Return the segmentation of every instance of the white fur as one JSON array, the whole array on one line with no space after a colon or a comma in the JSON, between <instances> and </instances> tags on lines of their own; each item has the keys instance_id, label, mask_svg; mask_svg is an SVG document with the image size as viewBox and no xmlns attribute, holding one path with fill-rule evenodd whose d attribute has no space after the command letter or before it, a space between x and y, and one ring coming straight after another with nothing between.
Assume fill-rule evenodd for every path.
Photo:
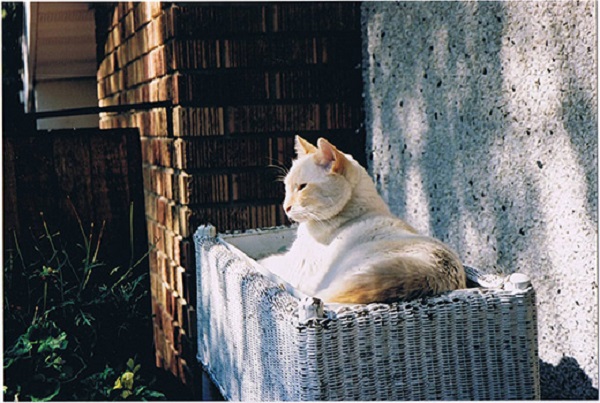
<instances>
[{"instance_id":1,"label":"white fur","mask_svg":"<svg viewBox=\"0 0 600 403\"><path fill-rule=\"evenodd\" d=\"M425 276L436 279L442 276L433 256L435 250L443 249L455 256L445 245L435 239L417 234L413 228L393 215L378 193L369 175L351 156L343 154L336 150L332 157L326 147L332 146L319 140L319 150L305 153L300 152L285 180L286 192L284 206L290 218L300 223L296 239L287 253L265 258L259 262L306 294L320 298L327 302L351 284L378 276L400 282L412 276ZM457 288L444 279L440 278L440 289ZM393 268L381 270L382 262L395 261ZM462 280L459 284L464 286L464 272Z\"/></svg>"}]
</instances>

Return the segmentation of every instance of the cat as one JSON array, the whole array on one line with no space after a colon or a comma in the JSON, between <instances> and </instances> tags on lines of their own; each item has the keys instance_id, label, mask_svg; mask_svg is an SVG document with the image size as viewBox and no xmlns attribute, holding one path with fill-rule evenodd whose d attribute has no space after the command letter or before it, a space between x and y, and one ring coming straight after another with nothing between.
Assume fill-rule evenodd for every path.
<instances>
[{"instance_id":1,"label":"cat","mask_svg":"<svg viewBox=\"0 0 600 403\"><path fill-rule=\"evenodd\" d=\"M291 220L299 223L296 238L287 253L265 257L259 263L307 295L321 299L325 303L365 304L377 302L386 303L434 295L445 291L466 288L466 277L464 269L456 253L439 240L418 234L414 228L392 214L388 206L379 195L373 182L366 170L349 155L341 152L324 138L319 139L316 146L296 135L295 148L297 156L284 180L285 188L284 211Z\"/></svg>"}]
</instances>

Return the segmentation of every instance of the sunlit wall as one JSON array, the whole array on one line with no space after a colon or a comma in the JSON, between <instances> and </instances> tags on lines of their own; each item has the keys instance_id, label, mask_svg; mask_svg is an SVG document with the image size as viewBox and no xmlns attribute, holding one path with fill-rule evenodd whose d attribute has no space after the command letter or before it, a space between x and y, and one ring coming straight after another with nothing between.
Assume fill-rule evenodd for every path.
<instances>
[{"instance_id":1,"label":"sunlit wall","mask_svg":"<svg viewBox=\"0 0 600 403\"><path fill-rule=\"evenodd\" d=\"M594 1L570 2L365 2L362 7L365 100L369 170L392 210L423 232L443 239L454 247L466 263L492 273L522 272L529 274L538 293L539 335L543 397L597 397L598 379L597 159L598 147L597 114L597 31Z\"/></svg>"}]
</instances>

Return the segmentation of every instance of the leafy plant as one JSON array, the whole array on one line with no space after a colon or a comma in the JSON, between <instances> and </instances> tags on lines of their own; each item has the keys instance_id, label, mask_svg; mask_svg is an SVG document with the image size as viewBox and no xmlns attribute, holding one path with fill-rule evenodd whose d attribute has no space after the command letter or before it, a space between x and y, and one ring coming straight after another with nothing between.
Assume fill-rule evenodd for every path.
<instances>
[{"instance_id":1,"label":"leafy plant","mask_svg":"<svg viewBox=\"0 0 600 403\"><path fill-rule=\"evenodd\" d=\"M145 382L141 375L141 365L135 363L135 359L131 358L127 361L125 370L119 376L113 367L106 366L104 370L96 373L84 380L84 382L93 393L89 396L94 400L136 400L134 401L160 400L164 399L164 395L161 393L148 388L144 383Z\"/></svg>"},{"instance_id":2,"label":"leafy plant","mask_svg":"<svg viewBox=\"0 0 600 403\"><path fill-rule=\"evenodd\" d=\"M64 243L59 233L51 233L42 217L44 232L25 253L15 234L13 238L13 247L5 251L4 280L4 399L45 401L52 400L134 400L163 399L164 395L151 389L151 384L133 357L124 363L121 357L133 356L146 357L151 356L151 321L148 291L148 276L143 264L146 254L134 261L133 250L130 256L122 258L126 264L110 267L100 259L100 247L105 225L96 233L92 224L86 234L78 216L81 240L74 248ZM141 335L148 336L145 343L140 339Z\"/></svg>"},{"instance_id":3,"label":"leafy plant","mask_svg":"<svg viewBox=\"0 0 600 403\"><path fill-rule=\"evenodd\" d=\"M126 399L131 398L134 400L143 400L160 398L164 396L159 392L153 391L142 385L138 385L140 380L139 371L141 367L138 363L136 366L134 359L129 359L127 363L127 369L122 375L118 377L112 389L112 393L118 393L121 398Z\"/></svg>"},{"instance_id":4,"label":"leafy plant","mask_svg":"<svg viewBox=\"0 0 600 403\"><path fill-rule=\"evenodd\" d=\"M50 400L59 394L63 383L71 382L85 367L79 356L74 355L67 349L68 345L67 334L59 328L52 320L36 320L17 340L4 354L4 368L6 373L15 372L29 375L23 382L17 385L16 398L23 392L30 400L45 401Z\"/></svg>"}]
</instances>

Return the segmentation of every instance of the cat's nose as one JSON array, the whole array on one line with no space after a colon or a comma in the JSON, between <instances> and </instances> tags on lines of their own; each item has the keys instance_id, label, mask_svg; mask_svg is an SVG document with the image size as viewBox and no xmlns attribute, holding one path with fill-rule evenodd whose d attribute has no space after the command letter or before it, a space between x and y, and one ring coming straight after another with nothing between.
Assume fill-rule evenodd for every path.
<instances>
[{"instance_id":1,"label":"cat's nose","mask_svg":"<svg viewBox=\"0 0 600 403\"><path fill-rule=\"evenodd\" d=\"M288 213L291 211L292 206L290 205L286 206L284 206L285 212Z\"/></svg>"}]
</instances>

